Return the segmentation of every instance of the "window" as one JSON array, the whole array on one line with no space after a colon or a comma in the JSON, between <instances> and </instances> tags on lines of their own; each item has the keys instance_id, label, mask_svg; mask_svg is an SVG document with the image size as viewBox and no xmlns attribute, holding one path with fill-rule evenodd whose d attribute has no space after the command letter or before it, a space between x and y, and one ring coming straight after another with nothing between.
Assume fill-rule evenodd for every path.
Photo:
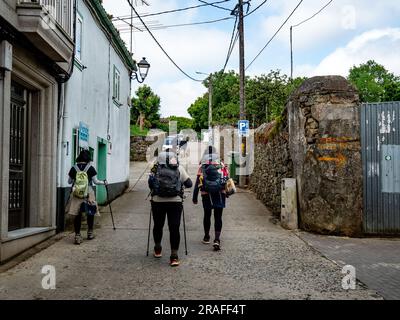
<instances>
[{"instance_id":1,"label":"window","mask_svg":"<svg viewBox=\"0 0 400 320\"><path fill-rule=\"evenodd\" d=\"M81 62L82 58L82 39L83 27L83 23L82 18L78 16L77 18L76 31L76 37L75 52L75 56L78 61Z\"/></svg>"},{"instance_id":2,"label":"window","mask_svg":"<svg viewBox=\"0 0 400 320\"><path fill-rule=\"evenodd\" d=\"M113 81L113 99L119 106L120 104L120 73L118 69L114 66Z\"/></svg>"}]
</instances>

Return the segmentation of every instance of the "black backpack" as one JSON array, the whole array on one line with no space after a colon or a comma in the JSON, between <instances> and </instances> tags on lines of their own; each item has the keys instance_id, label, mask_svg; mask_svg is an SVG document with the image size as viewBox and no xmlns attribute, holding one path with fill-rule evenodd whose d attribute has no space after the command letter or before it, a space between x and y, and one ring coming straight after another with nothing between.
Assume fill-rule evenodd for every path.
<instances>
[{"instance_id":1,"label":"black backpack","mask_svg":"<svg viewBox=\"0 0 400 320\"><path fill-rule=\"evenodd\" d=\"M169 197L182 196L182 184L180 180L180 172L178 166L169 166L165 164L158 164L154 179L152 194L161 197Z\"/></svg>"},{"instance_id":2,"label":"black backpack","mask_svg":"<svg viewBox=\"0 0 400 320\"><path fill-rule=\"evenodd\" d=\"M220 172L221 166L216 164L210 164L212 163L208 164L203 164L202 166L203 184L202 190L208 193L219 193L224 187L223 180Z\"/></svg>"}]
</instances>

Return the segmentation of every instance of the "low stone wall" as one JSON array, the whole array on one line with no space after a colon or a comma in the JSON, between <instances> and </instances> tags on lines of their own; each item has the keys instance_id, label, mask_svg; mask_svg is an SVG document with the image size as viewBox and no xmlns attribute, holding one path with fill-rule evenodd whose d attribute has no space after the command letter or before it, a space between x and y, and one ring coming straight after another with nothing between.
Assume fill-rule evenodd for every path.
<instances>
[{"instance_id":1,"label":"low stone wall","mask_svg":"<svg viewBox=\"0 0 400 320\"><path fill-rule=\"evenodd\" d=\"M281 182L283 178L289 178L293 177L293 167L289 151L289 137L286 114L279 122L273 122L260 126L255 133L255 155L254 170L250 178L250 189L255 192L257 196L272 212L276 217L280 217L281 205Z\"/></svg>"},{"instance_id":2,"label":"low stone wall","mask_svg":"<svg viewBox=\"0 0 400 320\"><path fill-rule=\"evenodd\" d=\"M147 155L151 150L154 154L158 148L159 150L159 144L162 144L165 134L163 133L158 133L156 134L152 134L144 137L142 136L131 136L130 141L130 161L135 161L142 162L147 161ZM148 147L152 146L152 148Z\"/></svg>"}]
</instances>

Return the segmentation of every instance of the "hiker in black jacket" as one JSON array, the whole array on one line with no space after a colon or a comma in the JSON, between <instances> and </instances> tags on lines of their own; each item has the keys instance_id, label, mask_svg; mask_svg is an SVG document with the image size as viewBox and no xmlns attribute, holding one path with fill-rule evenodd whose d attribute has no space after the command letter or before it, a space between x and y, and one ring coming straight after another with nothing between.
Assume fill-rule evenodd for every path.
<instances>
[{"instance_id":1,"label":"hiker in black jacket","mask_svg":"<svg viewBox=\"0 0 400 320\"><path fill-rule=\"evenodd\" d=\"M166 217L168 218L168 224L170 235L170 243L171 249L170 266L179 266L180 262L178 257L178 253L180 241L180 224L183 207L183 187L192 188L192 182L184 168L179 165L178 159L175 153L168 151L160 154L152 169L148 181L152 196L151 203L154 223L153 234L155 244L154 251L154 257L158 258L162 258L162 248L161 244L163 233L163 229Z\"/></svg>"},{"instance_id":2,"label":"hiker in black jacket","mask_svg":"<svg viewBox=\"0 0 400 320\"><path fill-rule=\"evenodd\" d=\"M213 243L214 250L219 251L221 247L220 237L222 228L222 217L223 209L225 208L227 195L226 196L225 185L229 178L229 173L227 168L218 155L215 147L209 146L203 155L198 171L192 199L194 204L198 204L198 195L201 191L201 195L204 212L203 224L204 230L204 237L201 243L210 244L210 239L211 217L214 210L214 223L215 237Z\"/></svg>"}]
</instances>

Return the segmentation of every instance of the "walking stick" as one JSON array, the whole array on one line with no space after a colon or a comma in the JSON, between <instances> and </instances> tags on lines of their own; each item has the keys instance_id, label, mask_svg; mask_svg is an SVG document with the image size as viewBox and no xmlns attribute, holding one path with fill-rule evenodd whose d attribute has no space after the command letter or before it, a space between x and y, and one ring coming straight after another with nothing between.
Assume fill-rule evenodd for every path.
<instances>
[{"instance_id":1,"label":"walking stick","mask_svg":"<svg viewBox=\"0 0 400 320\"><path fill-rule=\"evenodd\" d=\"M114 232L116 229L116 227L115 227L113 214L111 206L111 201L110 203L109 198L108 185L105 181L105 185L104 183L106 189L107 197L107 202L108 202L111 215Z\"/></svg>"},{"instance_id":2,"label":"walking stick","mask_svg":"<svg viewBox=\"0 0 400 320\"><path fill-rule=\"evenodd\" d=\"M184 206L182 201L182 205L183 221L184 232L185 248L185 254L188 255L187 245L186 230L185 215Z\"/></svg>"},{"instance_id":3,"label":"walking stick","mask_svg":"<svg viewBox=\"0 0 400 320\"><path fill-rule=\"evenodd\" d=\"M148 236L147 247L146 256L149 256L149 252L150 238L151 223L152 215L152 208L151 206L150 212L149 223Z\"/></svg>"}]
</instances>

